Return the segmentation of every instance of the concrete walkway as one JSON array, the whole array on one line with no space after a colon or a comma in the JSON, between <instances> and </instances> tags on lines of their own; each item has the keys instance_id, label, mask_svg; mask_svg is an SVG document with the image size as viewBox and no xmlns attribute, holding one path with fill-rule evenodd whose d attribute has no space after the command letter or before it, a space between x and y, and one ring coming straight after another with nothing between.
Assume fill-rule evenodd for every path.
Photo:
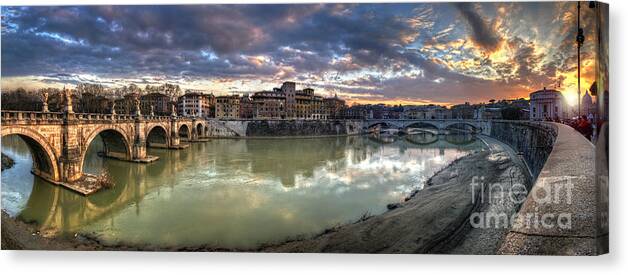
<instances>
[{"instance_id":1,"label":"concrete walkway","mask_svg":"<svg viewBox=\"0 0 628 275\"><path fill-rule=\"evenodd\" d=\"M596 185L595 176L595 159L594 146L578 132L571 127L561 124L555 124L558 129L558 134L552 151L521 209L516 220L498 253L507 254L556 255L596 255L602 251L598 245L598 241L608 237L607 233L599 233L598 207L597 196L599 189Z\"/></svg>"}]
</instances>

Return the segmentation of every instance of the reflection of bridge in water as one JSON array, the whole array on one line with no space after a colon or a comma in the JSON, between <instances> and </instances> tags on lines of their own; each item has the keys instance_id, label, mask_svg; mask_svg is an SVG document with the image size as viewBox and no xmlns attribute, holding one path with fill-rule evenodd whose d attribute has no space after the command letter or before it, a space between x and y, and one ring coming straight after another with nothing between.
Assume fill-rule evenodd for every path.
<instances>
[{"instance_id":1,"label":"reflection of bridge in water","mask_svg":"<svg viewBox=\"0 0 628 275\"><path fill-rule=\"evenodd\" d=\"M175 188L176 184L173 180L166 186L153 179L161 177L164 173L175 174L185 168L187 163L194 162L194 154L186 150L170 150L156 149L160 156L168 155L168 157L162 157L160 161L150 165L151 174L147 172L148 166L144 165L128 165L125 161L108 160L106 166L117 185L106 192L100 192L87 197L74 192L70 192L47 183L39 177L35 177L33 188L23 211L19 214L20 218L26 221L36 221L44 234L57 234L61 232L76 232L83 226L112 216L111 214L131 206L135 207L135 211L139 213L141 209L141 202L145 196L152 192L160 192L159 188ZM96 146L88 152L87 161L104 161L104 159L94 157L100 148ZM127 179L133 179L132 183ZM147 175L140 177L136 175ZM42 209L49 209L43 212Z\"/></svg>"},{"instance_id":2,"label":"reflection of bridge in water","mask_svg":"<svg viewBox=\"0 0 628 275\"><path fill-rule=\"evenodd\" d=\"M382 134L369 134L369 140L374 144L379 144L396 145L402 148L416 148L427 149L438 148L440 153L443 154L445 149L474 149L478 147L478 138L473 134L464 133L441 135L433 134L429 132L424 132L418 134L406 135L398 136L400 135Z\"/></svg>"},{"instance_id":3,"label":"reflection of bridge in water","mask_svg":"<svg viewBox=\"0 0 628 275\"><path fill-rule=\"evenodd\" d=\"M457 132L462 132L478 134L481 133L488 134L490 131L490 121L486 120L443 119L368 119L363 121L363 129L369 132L382 132L395 133L400 132L404 134L412 134L420 132L428 132L436 134L447 134Z\"/></svg>"}]
</instances>

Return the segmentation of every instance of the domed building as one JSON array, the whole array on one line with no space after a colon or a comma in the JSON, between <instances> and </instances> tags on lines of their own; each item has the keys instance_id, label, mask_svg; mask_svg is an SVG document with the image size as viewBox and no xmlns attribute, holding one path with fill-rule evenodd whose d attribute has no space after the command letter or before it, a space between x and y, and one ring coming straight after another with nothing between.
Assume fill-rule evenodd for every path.
<instances>
[{"instance_id":1,"label":"domed building","mask_svg":"<svg viewBox=\"0 0 628 275\"><path fill-rule=\"evenodd\" d=\"M587 116L592 115L595 113L595 105L593 105L593 103L591 95L589 95L589 91L587 90L582 98L581 105L582 103L582 114Z\"/></svg>"},{"instance_id":2,"label":"domed building","mask_svg":"<svg viewBox=\"0 0 628 275\"><path fill-rule=\"evenodd\" d=\"M543 90L536 91L530 94L530 120L534 120L538 121L543 120L549 120L564 119L568 117L568 109L566 101L561 92L553 89L546 89L544 86Z\"/></svg>"}]
</instances>

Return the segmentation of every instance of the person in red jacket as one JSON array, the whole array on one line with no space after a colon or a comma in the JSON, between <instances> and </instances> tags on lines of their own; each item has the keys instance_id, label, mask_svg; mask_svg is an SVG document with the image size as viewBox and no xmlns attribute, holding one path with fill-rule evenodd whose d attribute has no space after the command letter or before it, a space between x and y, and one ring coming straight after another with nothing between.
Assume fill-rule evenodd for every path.
<instances>
[{"instance_id":1,"label":"person in red jacket","mask_svg":"<svg viewBox=\"0 0 628 275\"><path fill-rule=\"evenodd\" d=\"M576 129L583 135L588 139L591 140L591 138L593 131L592 125L587 118L586 115L582 115L579 119Z\"/></svg>"}]
</instances>

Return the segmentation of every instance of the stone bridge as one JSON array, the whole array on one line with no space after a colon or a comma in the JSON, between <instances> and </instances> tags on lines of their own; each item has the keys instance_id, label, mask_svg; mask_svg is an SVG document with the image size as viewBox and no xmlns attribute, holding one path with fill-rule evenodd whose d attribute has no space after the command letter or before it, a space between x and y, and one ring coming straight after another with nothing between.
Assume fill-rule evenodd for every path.
<instances>
[{"instance_id":1,"label":"stone bridge","mask_svg":"<svg viewBox=\"0 0 628 275\"><path fill-rule=\"evenodd\" d=\"M410 128L424 128L423 131L431 132L439 134L445 134L451 130L456 126L468 126L473 133L489 134L491 129L491 124L489 120L436 119L382 119L348 120L339 119L333 120L305 120L283 119L263 120L265 119L209 119L208 121L211 136L235 136L244 137L267 136L315 136L338 135L350 135L361 134L374 131L383 128L389 128L402 131L407 133Z\"/></svg>"},{"instance_id":2,"label":"stone bridge","mask_svg":"<svg viewBox=\"0 0 628 275\"><path fill-rule=\"evenodd\" d=\"M326 120L302 119L208 119L212 136L264 137L268 137L279 136L283 137L292 136L330 136L353 135L364 133L361 128L362 124L361 120L332 119Z\"/></svg>"},{"instance_id":3,"label":"stone bridge","mask_svg":"<svg viewBox=\"0 0 628 275\"><path fill-rule=\"evenodd\" d=\"M83 164L87 150L95 138L100 136L104 147L101 153L105 156L132 162L149 162L157 160L157 157L147 155L147 147L169 148L176 149L184 148L188 145L182 143L204 140L210 134L210 128L207 121L202 119L172 116L132 115L120 114L87 114L68 112L41 112L7 111L2 110L1 115L1 136L18 135L26 142L33 156L33 173L48 181L67 186L83 177Z\"/></svg>"},{"instance_id":4,"label":"stone bridge","mask_svg":"<svg viewBox=\"0 0 628 275\"><path fill-rule=\"evenodd\" d=\"M455 126L467 126L472 129L474 133L481 133L486 134L490 133L491 124L489 120L478 120L456 119L367 119L363 121L363 129L367 131L371 131L377 128L384 126L395 128L402 131L407 131L408 129L413 127L418 128L422 127L433 128L437 130L439 134L443 134L447 132Z\"/></svg>"}]
</instances>

